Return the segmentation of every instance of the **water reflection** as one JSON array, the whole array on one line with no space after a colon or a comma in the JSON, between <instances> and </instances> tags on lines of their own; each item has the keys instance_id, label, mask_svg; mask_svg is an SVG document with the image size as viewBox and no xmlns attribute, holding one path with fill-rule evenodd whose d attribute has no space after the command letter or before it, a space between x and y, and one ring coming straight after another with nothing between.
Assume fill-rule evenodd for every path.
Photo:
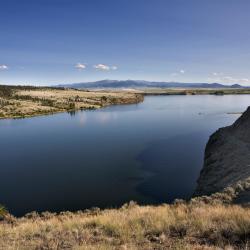
<instances>
[{"instance_id":1,"label":"water reflection","mask_svg":"<svg viewBox=\"0 0 250 250\"><path fill-rule=\"evenodd\" d=\"M99 114L95 116L94 117L88 114L88 112L80 111L82 112L77 113L77 118L81 127L84 127L87 123L91 123L93 122L97 124L102 125L108 124L116 120L118 116L117 113L113 112L112 113L108 112L102 112L95 110L97 111L88 111L91 112L96 112ZM74 114L75 116L75 113Z\"/></svg>"}]
</instances>

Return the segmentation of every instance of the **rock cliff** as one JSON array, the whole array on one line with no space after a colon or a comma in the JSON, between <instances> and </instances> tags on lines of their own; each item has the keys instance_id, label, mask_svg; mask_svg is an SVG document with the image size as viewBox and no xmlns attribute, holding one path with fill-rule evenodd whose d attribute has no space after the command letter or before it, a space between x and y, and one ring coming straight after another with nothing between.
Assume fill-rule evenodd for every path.
<instances>
[{"instance_id":1,"label":"rock cliff","mask_svg":"<svg viewBox=\"0 0 250 250\"><path fill-rule=\"evenodd\" d=\"M222 128L215 132L210 138L206 146L203 169L201 171L196 190L194 196L209 195L219 192L224 192L229 190L232 193L233 201L237 203L246 202L250 202L250 128L250 107L249 107L238 120L232 125L228 127Z\"/></svg>"}]
</instances>

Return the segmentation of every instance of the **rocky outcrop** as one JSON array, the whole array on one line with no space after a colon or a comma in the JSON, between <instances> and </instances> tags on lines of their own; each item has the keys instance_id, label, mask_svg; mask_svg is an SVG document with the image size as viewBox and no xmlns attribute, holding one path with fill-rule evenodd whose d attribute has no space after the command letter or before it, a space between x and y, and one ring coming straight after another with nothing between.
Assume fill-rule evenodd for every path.
<instances>
[{"instance_id":1,"label":"rocky outcrop","mask_svg":"<svg viewBox=\"0 0 250 250\"><path fill-rule=\"evenodd\" d=\"M232 125L228 127L222 128L215 132L210 138L207 144L205 152L204 165L201 171L196 190L194 196L209 195L220 192L231 191L234 202L250 202L250 128L250 106L237 121Z\"/></svg>"}]
</instances>

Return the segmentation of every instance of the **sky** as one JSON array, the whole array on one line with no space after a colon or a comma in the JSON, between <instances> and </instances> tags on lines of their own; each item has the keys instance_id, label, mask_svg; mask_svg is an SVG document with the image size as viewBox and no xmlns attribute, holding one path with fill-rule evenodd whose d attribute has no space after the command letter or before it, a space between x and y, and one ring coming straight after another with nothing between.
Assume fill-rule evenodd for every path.
<instances>
[{"instance_id":1,"label":"sky","mask_svg":"<svg viewBox=\"0 0 250 250\"><path fill-rule=\"evenodd\" d=\"M105 79L123 80L127 79L157 81L196 82L219 82L227 84L238 83L250 86L250 0L244 0L104 0L0 0L0 84L27 84L42 85L93 81Z\"/></svg>"}]
</instances>

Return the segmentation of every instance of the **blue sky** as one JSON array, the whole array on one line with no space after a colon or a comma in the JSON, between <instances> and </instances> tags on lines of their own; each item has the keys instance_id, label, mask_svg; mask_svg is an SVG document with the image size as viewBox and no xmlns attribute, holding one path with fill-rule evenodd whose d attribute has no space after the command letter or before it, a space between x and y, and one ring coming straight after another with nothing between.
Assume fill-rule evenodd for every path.
<instances>
[{"instance_id":1,"label":"blue sky","mask_svg":"<svg viewBox=\"0 0 250 250\"><path fill-rule=\"evenodd\" d=\"M93 81L103 79L133 79L163 81L239 83L243 85L250 85L250 0L244 0L102 0L0 0L0 83L7 84L53 84L74 82Z\"/></svg>"}]
</instances>

